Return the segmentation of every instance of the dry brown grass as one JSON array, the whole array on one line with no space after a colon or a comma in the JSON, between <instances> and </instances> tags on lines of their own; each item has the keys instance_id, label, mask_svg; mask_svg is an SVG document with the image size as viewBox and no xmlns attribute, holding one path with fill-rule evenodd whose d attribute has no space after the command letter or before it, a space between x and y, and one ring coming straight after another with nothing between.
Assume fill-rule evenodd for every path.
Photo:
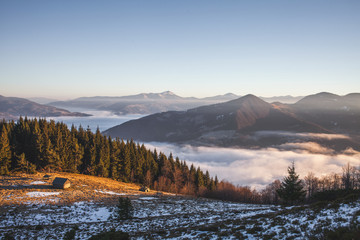
<instances>
[{"instance_id":1,"label":"dry brown grass","mask_svg":"<svg viewBox=\"0 0 360 240\"><path fill-rule=\"evenodd\" d=\"M97 177L85 175L68 173L51 173L51 178L47 180L43 179L45 173L29 174L20 173L9 176L0 176L0 206L44 203L49 204L67 204L82 201L89 201L103 203L112 203L118 199L119 195L109 194L103 192L112 192L128 196L135 195L152 195L157 192L153 191L146 193L139 191L140 185L120 182L107 178ZM71 188L67 189L56 189L52 188L52 182L55 177L61 177L68 178L71 183ZM33 197L26 194L30 192L59 192L59 195L54 195L42 197ZM30 184L35 181L41 181L45 184L35 185Z\"/></svg>"}]
</instances>

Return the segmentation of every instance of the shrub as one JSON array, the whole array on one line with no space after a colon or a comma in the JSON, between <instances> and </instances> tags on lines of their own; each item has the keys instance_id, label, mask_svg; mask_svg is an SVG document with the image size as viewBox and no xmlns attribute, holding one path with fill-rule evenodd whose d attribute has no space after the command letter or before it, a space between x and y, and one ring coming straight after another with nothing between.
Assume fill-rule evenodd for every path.
<instances>
[{"instance_id":1,"label":"shrub","mask_svg":"<svg viewBox=\"0 0 360 240\"><path fill-rule=\"evenodd\" d=\"M125 220L130 219L133 217L134 211L131 201L128 197L119 197L118 203L117 207L115 211L115 217L120 220Z\"/></svg>"}]
</instances>

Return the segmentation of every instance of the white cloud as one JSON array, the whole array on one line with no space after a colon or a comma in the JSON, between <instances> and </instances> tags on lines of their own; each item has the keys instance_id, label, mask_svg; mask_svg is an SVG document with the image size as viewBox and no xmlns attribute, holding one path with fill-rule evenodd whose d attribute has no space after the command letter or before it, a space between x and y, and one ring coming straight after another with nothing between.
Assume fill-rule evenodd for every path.
<instances>
[{"instance_id":1,"label":"white cloud","mask_svg":"<svg viewBox=\"0 0 360 240\"><path fill-rule=\"evenodd\" d=\"M279 149L286 150L292 150L298 152L305 153L303 152L308 152L320 154L333 154L334 152L334 150L324 147L317 143L313 142L302 142L300 143L286 143L279 146Z\"/></svg>"},{"instance_id":2,"label":"white cloud","mask_svg":"<svg viewBox=\"0 0 360 240\"><path fill-rule=\"evenodd\" d=\"M351 165L360 166L360 153L355 151L337 155L316 154L305 151L291 151L287 150L283 151L271 148L257 150L225 148L203 147L195 147L188 145L180 146L169 144L151 142L146 144L147 147L156 148L167 155L171 152L174 156L178 156L181 160L185 160L189 165L193 163L195 166L199 166L204 170L208 170L212 176L217 175L220 180L225 179L237 185L248 185L257 188L263 187L277 179L281 179L287 175L287 168L294 160L296 169L302 179L310 171L319 176L331 173L341 173L342 167L349 162ZM322 153L326 153L330 151L311 142L307 146L300 146L303 148L309 147L316 148Z\"/></svg>"},{"instance_id":3,"label":"white cloud","mask_svg":"<svg viewBox=\"0 0 360 240\"><path fill-rule=\"evenodd\" d=\"M289 137L304 139L323 139L327 140L340 139L349 139L349 137L345 135L341 134L336 134L316 133L298 133L286 131L258 131L254 133L254 138L257 139L264 137L278 136Z\"/></svg>"}]
</instances>

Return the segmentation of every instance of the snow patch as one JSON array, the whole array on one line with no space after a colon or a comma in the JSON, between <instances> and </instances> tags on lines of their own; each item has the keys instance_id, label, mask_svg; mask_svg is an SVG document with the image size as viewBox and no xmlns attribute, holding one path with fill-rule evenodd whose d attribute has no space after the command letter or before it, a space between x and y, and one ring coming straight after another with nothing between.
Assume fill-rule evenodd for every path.
<instances>
[{"instance_id":1,"label":"snow patch","mask_svg":"<svg viewBox=\"0 0 360 240\"><path fill-rule=\"evenodd\" d=\"M40 181L34 181L30 183L30 185L34 185L47 184L46 182Z\"/></svg>"},{"instance_id":2,"label":"snow patch","mask_svg":"<svg viewBox=\"0 0 360 240\"><path fill-rule=\"evenodd\" d=\"M54 195L58 195L61 193L59 192L29 192L25 194L28 195L30 197L45 197Z\"/></svg>"},{"instance_id":3,"label":"snow patch","mask_svg":"<svg viewBox=\"0 0 360 240\"><path fill-rule=\"evenodd\" d=\"M95 192L103 193L103 194L118 195L127 195L124 193L118 193L111 191L105 191L99 190L95 190Z\"/></svg>"},{"instance_id":4,"label":"snow patch","mask_svg":"<svg viewBox=\"0 0 360 240\"><path fill-rule=\"evenodd\" d=\"M155 200L158 198L154 197L142 197L138 199L142 200Z\"/></svg>"}]
</instances>

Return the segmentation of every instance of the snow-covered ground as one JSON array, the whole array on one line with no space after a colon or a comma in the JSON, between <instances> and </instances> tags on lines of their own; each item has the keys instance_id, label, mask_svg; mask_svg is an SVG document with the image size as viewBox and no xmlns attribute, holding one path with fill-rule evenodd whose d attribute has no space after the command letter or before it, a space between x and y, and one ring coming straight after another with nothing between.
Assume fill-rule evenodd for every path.
<instances>
[{"instance_id":1,"label":"snow-covered ground","mask_svg":"<svg viewBox=\"0 0 360 240\"><path fill-rule=\"evenodd\" d=\"M243 204L204 199L200 199L172 196L133 196L131 198L135 211L134 218L130 220L117 220L112 218L115 206L89 202L77 202L71 205L32 204L17 206L6 206L1 208L0 217L0 239L6 232L18 239L62 239L66 233L77 225L76 239L87 239L94 234L113 229L127 232L135 239L145 239L144 235L156 239L202 239L206 238L213 239L271 239L275 238L282 239L305 239L316 236L325 228L332 229L341 226L347 226L360 223L360 200L352 203L324 206L322 208L306 207L285 208L278 206ZM107 192L107 194L114 194L114 192ZM34 197L38 194L33 191Z\"/></svg>"}]
</instances>

